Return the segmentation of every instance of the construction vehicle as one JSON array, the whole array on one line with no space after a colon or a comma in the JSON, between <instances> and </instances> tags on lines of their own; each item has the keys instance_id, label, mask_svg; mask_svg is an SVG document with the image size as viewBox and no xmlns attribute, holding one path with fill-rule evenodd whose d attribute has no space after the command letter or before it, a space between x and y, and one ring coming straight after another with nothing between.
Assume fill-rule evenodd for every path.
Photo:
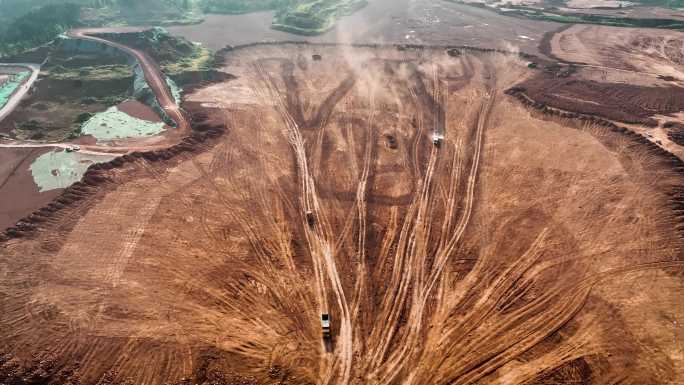
<instances>
[{"instance_id":1,"label":"construction vehicle","mask_svg":"<svg viewBox=\"0 0 684 385\"><path fill-rule=\"evenodd\" d=\"M443 136L436 133L434 133L432 138L432 142L435 147L439 148L441 147L441 143L443 139Z\"/></svg>"},{"instance_id":2,"label":"construction vehicle","mask_svg":"<svg viewBox=\"0 0 684 385\"><path fill-rule=\"evenodd\" d=\"M315 217L312 211L310 210L309 209L306 213L306 220L309 226L313 228L315 224Z\"/></svg>"},{"instance_id":3,"label":"construction vehicle","mask_svg":"<svg viewBox=\"0 0 684 385\"><path fill-rule=\"evenodd\" d=\"M328 313L325 313L321 314L321 319L322 335L324 340L328 341L331 339L330 318L330 317Z\"/></svg>"}]
</instances>

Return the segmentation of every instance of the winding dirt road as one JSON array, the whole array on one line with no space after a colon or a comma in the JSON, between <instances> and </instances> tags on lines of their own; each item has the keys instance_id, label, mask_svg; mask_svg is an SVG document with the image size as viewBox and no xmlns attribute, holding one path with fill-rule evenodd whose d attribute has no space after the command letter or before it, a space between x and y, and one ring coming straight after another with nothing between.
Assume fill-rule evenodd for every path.
<instances>
[{"instance_id":1,"label":"winding dirt road","mask_svg":"<svg viewBox=\"0 0 684 385\"><path fill-rule=\"evenodd\" d=\"M185 132L189 130L189 123L180 107L176 103L170 89L166 83L165 76L158 67L157 63L142 51L98 37L92 36L92 34L112 32L108 29L76 29L66 33L70 38L94 41L120 50L132 56L140 64L146 80L156 97L160 106L165 112L176 124L176 129ZM81 152L96 155L102 155L123 154L134 151L144 151L165 148L169 145L163 144L152 146L123 146L81 145ZM39 74L39 67L28 64L22 66L30 67L34 72L30 78L0 112L0 120L11 113L28 90ZM0 144L0 148L39 148L44 147L67 148L74 144L68 143L33 143L9 141Z\"/></svg>"},{"instance_id":2,"label":"winding dirt road","mask_svg":"<svg viewBox=\"0 0 684 385\"><path fill-rule=\"evenodd\" d=\"M120 50L127 53L135 58L140 65L144 73L145 79L154 92L161 107L176 123L178 129L185 130L190 127L181 109L176 103L170 90L166 82L165 77L153 59L143 52L125 45L107 40L102 38L91 35L108 31L105 29L77 29L68 32L67 35L72 38L94 41Z\"/></svg>"},{"instance_id":3,"label":"winding dirt road","mask_svg":"<svg viewBox=\"0 0 684 385\"><path fill-rule=\"evenodd\" d=\"M4 120L16 107L20 101L30 89L37 78L40 71L40 64L20 63L15 64L11 63L5 64L0 63L0 67L4 66L23 67L30 69L32 72L31 76L17 89L6 104L0 108L0 121Z\"/></svg>"}]
</instances>

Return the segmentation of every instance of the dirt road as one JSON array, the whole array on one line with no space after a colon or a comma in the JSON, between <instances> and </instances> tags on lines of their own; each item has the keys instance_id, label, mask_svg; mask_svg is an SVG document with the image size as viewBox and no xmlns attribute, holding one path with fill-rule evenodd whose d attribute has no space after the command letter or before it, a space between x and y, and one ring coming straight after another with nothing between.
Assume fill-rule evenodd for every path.
<instances>
[{"instance_id":1,"label":"dirt road","mask_svg":"<svg viewBox=\"0 0 684 385\"><path fill-rule=\"evenodd\" d=\"M181 109L176 103L168 86L164 75L160 70L157 64L148 55L141 51L119 43L111 41L91 35L107 31L107 29L76 29L68 32L67 35L72 38L89 40L104 44L118 49L127 53L136 59L140 65L144 73L147 82L155 94L162 109L176 122L177 128L183 132L189 131L189 125Z\"/></svg>"},{"instance_id":2,"label":"dirt road","mask_svg":"<svg viewBox=\"0 0 684 385\"><path fill-rule=\"evenodd\" d=\"M145 151L160 150L168 148L169 144L160 144L156 145L132 146L116 146L94 145L79 145L81 153L96 155L111 155L124 154L136 151ZM44 148L67 149L75 147L73 143L41 143L31 142L9 141L4 142L0 140L0 148Z\"/></svg>"},{"instance_id":3,"label":"dirt road","mask_svg":"<svg viewBox=\"0 0 684 385\"><path fill-rule=\"evenodd\" d=\"M145 53L127 46L101 38L89 35L100 33L111 32L111 29L79 29L70 31L66 34L71 38L95 41L118 49L127 53L137 60L143 70L146 80L155 94L161 107L176 124L176 129L181 133L189 132L189 123L180 107L176 103L166 82L165 76L159 69L157 64ZM167 148L169 144L160 144L158 145L122 146L102 145L81 145L82 152L97 155L123 154L133 151L144 151ZM39 74L39 66L28 64L22 65L32 69L33 73L31 77L20 89L0 112L0 120L13 110ZM0 143L0 148L38 148L42 147L65 148L72 147L73 143L30 143L5 140Z\"/></svg>"},{"instance_id":4,"label":"dirt road","mask_svg":"<svg viewBox=\"0 0 684 385\"><path fill-rule=\"evenodd\" d=\"M31 76L20 85L5 105L0 108L0 121L4 120L17 106L26 93L28 92L40 73L40 65L36 64L28 64L24 63L20 64L4 64L0 63L0 66L25 67L31 71Z\"/></svg>"}]
</instances>

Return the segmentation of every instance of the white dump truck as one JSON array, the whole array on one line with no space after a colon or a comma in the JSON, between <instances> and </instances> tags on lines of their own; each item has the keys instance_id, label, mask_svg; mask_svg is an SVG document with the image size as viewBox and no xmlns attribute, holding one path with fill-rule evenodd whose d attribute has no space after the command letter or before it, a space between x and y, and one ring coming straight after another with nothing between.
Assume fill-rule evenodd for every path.
<instances>
[{"instance_id":1,"label":"white dump truck","mask_svg":"<svg viewBox=\"0 0 684 385\"><path fill-rule=\"evenodd\" d=\"M331 330L330 326L331 324L330 320L330 316L328 313L324 313L322 314L321 315L321 321L322 335L324 340L330 340L331 338Z\"/></svg>"},{"instance_id":2,"label":"white dump truck","mask_svg":"<svg viewBox=\"0 0 684 385\"><path fill-rule=\"evenodd\" d=\"M438 148L441 147L441 144L443 140L444 136L437 133L434 133L432 137L432 141L434 146Z\"/></svg>"}]
</instances>

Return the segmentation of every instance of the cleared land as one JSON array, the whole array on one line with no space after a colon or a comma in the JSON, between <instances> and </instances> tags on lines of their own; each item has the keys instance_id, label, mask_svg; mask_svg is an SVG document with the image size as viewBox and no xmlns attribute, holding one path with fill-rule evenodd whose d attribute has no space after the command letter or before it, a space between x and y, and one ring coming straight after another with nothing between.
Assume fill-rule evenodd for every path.
<instances>
[{"instance_id":1,"label":"cleared land","mask_svg":"<svg viewBox=\"0 0 684 385\"><path fill-rule=\"evenodd\" d=\"M674 77L677 80L684 81L684 33L680 32L654 29L639 29L581 25L575 25L554 35L551 41L551 54L564 60L585 63L596 66Z\"/></svg>"},{"instance_id":2,"label":"cleared land","mask_svg":"<svg viewBox=\"0 0 684 385\"><path fill-rule=\"evenodd\" d=\"M552 34L547 34L539 48L547 56L573 64L568 66L544 65L536 76L520 84L526 95L535 101L554 108L598 116L628 125L631 129L642 134L653 142L680 157L684 156L681 138L681 129L684 121L681 112L684 108L684 57L681 52L684 45L684 33L651 29L632 29L609 27L575 25L562 28Z\"/></svg>"},{"instance_id":3,"label":"cleared land","mask_svg":"<svg viewBox=\"0 0 684 385\"><path fill-rule=\"evenodd\" d=\"M139 160L105 174L109 182L49 219L33 237L11 240L0 250L0 344L6 353L0 360L0 381L39 378L48 383L219 384L325 384L608 383L663 384L684 381L683 338L681 237L671 195L682 187L682 179L665 160L631 137L601 127L533 113L502 91L531 73L515 56L474 52L452 57L442 51L283 44L243 48L227 53L225 71L239 77L189 94L186 106L198 120L227 124L229 132L201 151L154 163ZM321 312L332 314L334 338L329 346L322 341L319 320ZM430 142L435 131L446 137L439 149ZM309 209L315 218L313 225L306 223Z\"/></svg>"}]
</instances>

